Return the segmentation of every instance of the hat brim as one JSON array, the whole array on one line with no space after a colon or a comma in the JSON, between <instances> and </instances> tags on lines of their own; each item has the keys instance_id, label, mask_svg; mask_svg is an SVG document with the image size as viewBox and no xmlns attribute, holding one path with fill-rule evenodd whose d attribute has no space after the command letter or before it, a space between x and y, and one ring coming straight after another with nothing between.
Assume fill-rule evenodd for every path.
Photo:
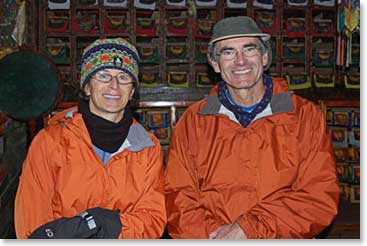
<instances>
[{"instance_id":1,"label":"hat brim","mask_svg":"<svg viewBox=\"0 0 367 246\"><path fill-rule=\"evenodd\" d=\"M231 35L219 37L210 41L209 44L210 45L214 44L216 42L227 39L241 37L258 37L262 39L263 41L267 41L272 37L268 34L264 33L259 33L255 34L241 34Z\"/></svg>"}]
</instances>

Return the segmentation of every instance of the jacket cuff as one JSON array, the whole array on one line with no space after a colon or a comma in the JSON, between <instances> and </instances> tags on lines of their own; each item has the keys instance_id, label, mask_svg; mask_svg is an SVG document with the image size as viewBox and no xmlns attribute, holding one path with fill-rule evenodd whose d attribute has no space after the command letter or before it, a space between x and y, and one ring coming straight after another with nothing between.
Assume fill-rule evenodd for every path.
<instances>
[{"instance_id":1,"label":"jacket cuff","mask_svg":"<svg viewBox=\"0 0 367 246\"><path fill-rule=\"evenodd\" d=\"M254 239L258 238L256 231L254 229L251 224L250 224L248 219L246 215L243 215L242 217L237 220L237 222L244 232L245 234L248 239Z\"/></svg>"}]
</instances>

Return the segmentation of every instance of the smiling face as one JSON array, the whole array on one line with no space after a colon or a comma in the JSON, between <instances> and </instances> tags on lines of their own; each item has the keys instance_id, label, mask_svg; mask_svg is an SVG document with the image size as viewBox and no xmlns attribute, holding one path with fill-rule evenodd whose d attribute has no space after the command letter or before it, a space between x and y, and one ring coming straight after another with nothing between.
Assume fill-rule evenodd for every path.
<instances>
[{"instance_id":1,"label":"smiling face","mask_svg":"<svg viewBox=\"0 0 367 246\"><path fill-rule=\"evenodd\" d=\"M135 89L132 80L131 76L120 70L116 69L105 69L98 72L104 76L112 76L112 80L107 83L96 79L96 73L85 86L85 92L88 97L89 95L89 106L92 113L105 119L114 122L119 122L122 118L125 108L127 104L132 97ZM125 77L128 80L123 84L119 83L116 76L123 78Z\"/></svg>"},{"instance_id":2,"label":"smiling face","mask_svg":"<svg viewBox=\"0 0 367 246\"><path fill-rule=\"evenodd\" d=\"M237 38L234 38L218 41L215 45L216 54L225 54L223 55L219 55L216 60L210 60L216 73L221 73L222 79L231 87L238 89L250 89L259 85L262 80L262 75L264 70L264 66L268 63L268 53L262 53L260 47L262 47L260 40L255 37L241 37ZM231 59L225 59L225 55L228 50L237 54ZM256 47L256 51L246 54L248 47Z\"/></svg>"}]
</instances>

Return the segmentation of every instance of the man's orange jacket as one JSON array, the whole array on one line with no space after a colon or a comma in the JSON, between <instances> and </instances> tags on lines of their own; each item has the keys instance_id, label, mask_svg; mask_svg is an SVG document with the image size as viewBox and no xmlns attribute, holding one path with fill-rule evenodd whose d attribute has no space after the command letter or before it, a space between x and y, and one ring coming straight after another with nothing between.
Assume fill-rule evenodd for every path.
<instances>
[{"instance_id":1,"label":"man's orange jacket","mask_svg":"<svg viewBox=\"0 0 367 246\"><path fill-rule=\"evenodd\" d=\"M164 194L163 157L159 142L151 133L147 133L143 127L134 120L124 144L117 153L112 156L106 166L94 150L86 127L80 113L76 113L75 109L65 111L53 117L49 126L42 130L33 140L23 167L15 203L15 225L17 238L27 238L35 229L44 224L62 217L72 217L89 208L98 207L114 210L120 210L120 217L122 228L119 238L159 238L162 234L166 224L166 214Z\"/></svg>"},{"instance_id":2,"label":"man's orange jacket","mask_svg":"<svg viewBox=\"0 0 367 246\"><path fill-rule=\"evenodd\" d=\"M328 226L337 214L339 191L333 148L324 115L314 103L289 92L286 82L282 79L273 79L273 96L267 108L255 118L246 129L239 124L233 113L219 103L215 86L208 97L190 106L179 120L173 132L165 175L166 179L165 188L169 234L174 238L208 238L208 234L222 225L237 221L248 238L312 238Z\"/></svg>"}]
</instances>

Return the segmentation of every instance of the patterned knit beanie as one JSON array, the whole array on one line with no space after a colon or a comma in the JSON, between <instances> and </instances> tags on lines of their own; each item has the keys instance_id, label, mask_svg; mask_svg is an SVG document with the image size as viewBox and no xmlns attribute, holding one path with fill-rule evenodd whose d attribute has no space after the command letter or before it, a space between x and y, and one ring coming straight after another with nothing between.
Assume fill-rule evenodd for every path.
<instances>
[{"instance_id":1,"label":"patterned knit beanie","mask_svg":"<svg viewBox=\"0 0 367 246\"><path fill-rule=\"evenodd\" d=\"M111 39L99 39L94 42L84 49L83 54L81 59L82 63L81 68L81 89L83 89L93 75L98 71L105 69L118 69L127 73L131 76L138 86L138 63L140 59L136 48L124 39L122 38L113 38Z\"/></svg>"}]
</instances>

